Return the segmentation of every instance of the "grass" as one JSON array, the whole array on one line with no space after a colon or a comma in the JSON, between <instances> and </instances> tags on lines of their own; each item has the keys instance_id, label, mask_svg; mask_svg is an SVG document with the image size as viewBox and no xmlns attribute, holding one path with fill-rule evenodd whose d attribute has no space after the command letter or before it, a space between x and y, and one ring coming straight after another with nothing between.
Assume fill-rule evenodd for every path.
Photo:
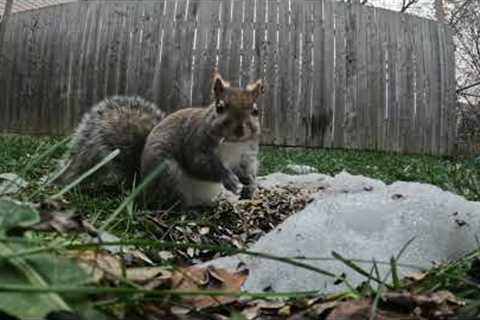
<instances>
[{"instance_id":1,"label":"grass","mask_svg":"<svg viewBox=\"0 0 480 320\"><path fill-rule=\"evenodd\" d=\"M430 183L444 188L451 178L451 172L456 166L469 167L475 166L474 162L456 161L442 158L427 156L407 156L388 153L360 151L316 149L290 149L271 147L263 147L260 156L260 174L264 175L284 169L287 164L303 164L315 167L319 172L332 175L345 170L352 174L359 174L382 180L388 183L399 180L406 181L416 181ZM17 172L26 166L33 155L40 153L61 140L57 138L35 138L23 136L0 136L0 172ZM28 179L35 179L46 173L54 167L54 161L47 161L26 174ZM59 157L66 148L61 148L53 155L52 160Z\"/></svg>"},{"instance_id":2,"label":"grass","mask_svg":"<svg viewBox=\"0 0 480 320\"><path fill-rule=\"evenodd\" d=\"M408 156L388 153L347 150L321 149L300 149L269 147L263 147L259 156L260 164L259 174L264 175L283 170L288 164L299 164L312 166L322 173L333 175L345 170L352 174L369 176L390 183L396 181L413 181L429 183L465 196L471 200L480 200L480 162L470 161L457 161L450 159L438 157L412 155ZM44 152L60 141L60 138L46 137L10 136L0 136L0 172L23 172L32 158ZM73 190L67 194L67 199L77 211L99 223L108 219L124 199L122 196L112 195L107 192L94 195L83 193ZM63 146L55 151L50 158L33 167L25 173L24 178L30 181L36 181L45 174L52 172L56 165L56 160L60 158L67 147ZM128 236L127 227L135 223L131 218L131 214L121 216L128 221L117 221L117 229ZM39 193L40 198L46 193Z\"/></svg>"},{"instance_id":3,"label":"grass","mask_svg":"<svg viewBox=\"0 0 480 320\"><path fill-rule=\"evenodd\" d=\"M382 180L388 183L399 180L406 181L417 181L426 182L441 186L444 185L448 178L448 170L457 162L445 159L427 156L405 156L388 153L348 150L304 149L288 149L271 147L263 148L260 158L261 160L261 173L264 174L281 170L288 164L303 164L312 166L319 170L321 173L333 175L345 170L352 174L359 175L363 175Z\"/></svg>"},{"instance_id":4,"label":"grass","mask_svg":"<svg viewBox=\"0 0 480 320\"><path fill-rule=\"evenodd\" d=\"M270 147L263 147L260 156L260 174L263 175L282 170L289 164L302 164L314 167L322 173L333 175L345 170L352 174L359 174L382 180L389 183L399 180L425 182L456 192L472 200L480 200L480 165L474 161L460 161L451 159L427 156L409 156L377 152L315 149L289 149ZM0 136L0 172L23 172L24 178L31 182L35 182L55 168L56 162L65 150L65 147L58 148L49 158L35 166L29 167L33 159L46 151L61 140L57 138L36 138L21 136ZM480 268L479 253L472 254L448 265L442 265L431 270L416 291L427 292L443 289L450 290L463 298L475 301L468 306L479 307L480 293L478 274L471 272ZM92 195L72 190L66 196L68 206L83 214L99 227L116 210L125 198L107 193ZM127 213L119 217L115 232L122 236L122 241L144 238L146 231L138 232L147 227L134 219L131 208L127 205L125 209ZM39 185L35 185L18 196L35 201L32 196L41 199L49 195L48 190L38 192ZM337 256L341 261L362 273L368 274L368 271L360 269L348 258ZM396 270L396 261L392 259L391 264L393 274ZM393 287L400 287L400 280L395 277ZM293 264L302 267L303 263L295 262Z\"/></svg>"},{"instance_id":5,"label":"grass","mask_svg":"<svg viewBox=\"0 0 480 320\"><path fill-rule=\"evenodd\" d=\"M352 174L368 176L389 183L396 181L414 181L428 183L456 192L472 200L480 200L480 162L470 161L457 161L445 158L413 155L408 156L388 153L347 150L321 149L289 149L273 147L263 147L259 156L260 162L259 174L264 175L283 170L288 164L300 164L312 166L322 173L333 175L345 170ZM35 155L42 154L61 139L50 137L40 137L14 136L0 136L0 172L21 172ZM74 191L69 194L68 199L77 210L97 219L110 214L122 201L121 197L108 194L102 194L95 196ZM27 180L35 180L50 172L55 168L55 160L61 157L66 148L61 146L49 159L35 166L24 175Z\"/></svg>"}]
</instances>

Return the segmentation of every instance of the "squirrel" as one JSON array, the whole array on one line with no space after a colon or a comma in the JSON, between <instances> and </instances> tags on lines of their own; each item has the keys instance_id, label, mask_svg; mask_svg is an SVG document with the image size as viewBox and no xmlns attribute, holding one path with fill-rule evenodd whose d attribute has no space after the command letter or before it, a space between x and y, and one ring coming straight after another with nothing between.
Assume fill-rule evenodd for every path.
<instances>
[{"instance_id":1,"label":"squirrel","mask_svg":"<svg viewBox=\"0 0 480 320\"><path fill-rule=\"evenodd\" d=\"M119 96L108 98L94 106L84 117L74 133L66 166L60 176L54 180L58 184L68 183L96 164L104 157L117 148L121 153L103 168L95 181L102 183L111 182L128 186L152 173L160 165L164 165L160 174L153 179L143 192L144 203L149 207L159 207L179 203L184 207L213 206L225 188L242 199L252 199L256 189L257 159L261 129L259 119L259 111L256 101L265 90L262 80L251 82L244 88L232 87L215 68L212 78L211 102L208 106L183 108L168 115L163 112L154 104L139 97L125 97Z\"/></svg>"},{"instance_id":2,"label":"squirrel","mask_svg":"<svg viewBox=\"0 0 480 320\"><path fill-rule=\"evenodd\" d=\"M131 187L140 173L140 160L147 135L166 115L157 105L138 96L113 96L108 97L94 105L89 111L84 114L80 122L72 134L68 149L61 162L62 170L53 177L49 184L57 186L62 186L72 182L85 172L94 166L116 149L120 150L120 154L92 175L83 180L79 186L86 190L98 189L99 186L106 187L119 187L123 189Z\"/></svg>"}]
</instances>

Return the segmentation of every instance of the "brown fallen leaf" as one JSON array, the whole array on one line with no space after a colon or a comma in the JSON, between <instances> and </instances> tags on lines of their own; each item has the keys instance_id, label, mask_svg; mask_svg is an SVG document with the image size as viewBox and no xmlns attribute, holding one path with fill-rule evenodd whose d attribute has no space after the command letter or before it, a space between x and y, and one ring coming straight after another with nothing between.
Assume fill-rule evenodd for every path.
<instances>
[{"instance_id":1,"label":"brown fallen leaf","mask_svg":"<svg viewBox=\"0 0 480 320\"><path fill-rule=\"evenodd\" d=\"M246 319L247 320L252 320L260 316L260 307L259 309L258 305L254 305L243 309L241 313Z\"/></svg>"},{"instance_id":2,"label":"brown fallen leaf","mask_svg":"<svg viewBox=\"0 0 480 320\"><path fill-rule=\"evenodd\" d=\"M74 256L79 261L79 265L87 272L93 274L96 281L98 281L106 277L112 278L117 278L122 276L122 267L121 262L119 258L110 254L101 251L89 250L83 251L71 251L70 255Z\"/></svg>"},{"instance_id":3,"label":"brown fallen leaf","mask_svg":"<svg viewBox=\"0 0 480 320\"><path fill-rule=\"evenodd\" d=\"M171 289L190 291L201 290L206 290L232 292L239 292L247 278L248 274L244 269L239 269L233 272L225 269L215 268L211 266L204 268L200 268L194 266L177 270L172 274L170 285ZM236 300L236 298L231 296L207 296L195 296L186 298L184 302L191 305L197 310L228 303Z\"/></svg>"},{"instance_id":4,"label":"brown fallen leaf","mask_svg":"<svg viewBox=\"0 0 480 320\"><path fill-rule=\"evenodd\" d=\"M308 310L308 314L310 314L316 317L324 316L326 312L331 310L337 306L342 302L338 301L329 301L327 302L319 303L314 305Z\"/></svg>"},{"instance_id":5,"label":"brown fallen leaf","mask_svg":"<svg viewBox=\"0 0 480 320\"><path fill-rule=\"evenodd\" d=\"M122 269L122 264L120 258L107 252L103 251L85 250L87 251L71 251L70 254L71 255L78 259L81 266L88 272L92 272L94 275L97 281L106 278L113 280L123 277L133 282L143 285L148 289L153 289L166 284L171 280L172 274L171 270L164 267L134 267Z\"/></svg>"},{"instance_id":6,"label":"brown fallen leaf","mask_svg":"<svg viewBox=\"0 0 480 320\"><path fill-rule=\"evenodd\" d=\"M97 232L94 226L92 225L80 215L76 214L71 211L40 211L40 222L28 228L31 230L46 232L56 232L64 234L71 233L86 233L90 235L96 235Z\"/></svg>"},{"instance_id":7,"label":"brown fallen leaf","mask_svg":"<svg viewBox=\"0 0 480 320\"><path fill-rule=\"evenodd\" d=\"M370 319L372 310L372 299L368 298L369 299L356 300L348 301L340 303L327 317L326 320L363 320ZM376 309L374 320L412 320L419 319L415 316L410 314L400 313L392 311L383 310L379 308Z\"/></svg>"},{"instance_id":8,"label":"brown fallen leaf","mask_svg":"<svg viewBox=\"0 0 480 320\"><path fill-rule=\"evenodd\" d=\"M408 292L400 293L386 293L383 297L386 304L393 304L401 307L411 312L415 311L427 319L445 319L450 316L454 315L459 308L465 305L465 303L457 298L449 291L440 291L430 294L413 294Z\"/></svg>"},{"instance_id":9,"label":"brown fallen leaf","mask_svg":"<svg viewBox=\"0 0 480 320\"><path fill-rule=\"evenodd\" d=\"M285 305L285 306L278 310L278 315L282 317L286 317L291 315L291 306L289 305Z\"/></svg>"},{"instance_id":10,"label":"brown fallen leaf","mask_svg":"<svg viewBox=\"0 0 480 320\"><path fill-rule=\"evenodd\" d=\"M424 272L412 272L414 273L407 274L405 277L406 280L411 280L415 282L419 282L425 279L428 273Z\"/></svg>"},{"instance_id":11,"label":"brown fallen leaf","mask_svg":"<svg viewBox=\"0 0 480 320\"><path fill-rule=\"evenodd\" d=\"M145 284L155 280L158 284L159 280L163 283L162 284L171 279L172 275L171 271L164 267L137 267L133 268L126 268L126 278L131 281L140 284Z\"/></svg>"}]
</instances>

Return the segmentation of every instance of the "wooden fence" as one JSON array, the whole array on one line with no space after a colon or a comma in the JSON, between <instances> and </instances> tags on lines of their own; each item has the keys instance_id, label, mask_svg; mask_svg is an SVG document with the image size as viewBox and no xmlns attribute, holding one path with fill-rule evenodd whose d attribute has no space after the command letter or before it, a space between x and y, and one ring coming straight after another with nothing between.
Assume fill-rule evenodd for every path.
<instances>
[{"instance_id":1,"label":"wooden fence","mask_svg":"<svg viewBox=\"0 0 480 320\"><path fill-rule=\"evenodd\" d=\"M208 81L214 65L218 63L221 72L234 83L242 85L257 78L265 79L267 92L260 102L262 107L263 144L351 148L434 154L451 154L453 149L455 131L454 120L455 80L454 50L451 32L445 25L416 17L374 8L322 0L160 0L156 1L90 1L65 4L12 15L6 30L0 80L0 130L30 133L68 133L92 103L112 94L138 94L154 101L167 111L171 112L185 105L206 103L208 96Z\"/></svg>"}]
</instances>

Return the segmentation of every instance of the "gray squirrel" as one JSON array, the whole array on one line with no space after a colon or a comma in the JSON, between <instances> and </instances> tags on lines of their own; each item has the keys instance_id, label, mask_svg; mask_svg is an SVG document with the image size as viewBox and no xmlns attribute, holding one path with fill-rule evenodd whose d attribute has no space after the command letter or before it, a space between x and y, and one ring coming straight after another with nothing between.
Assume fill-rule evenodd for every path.
<instances>
[{"instance_id":1,"label":"gray squirrel","mask_svg":"<svg viewBox=\"0 0 480 320\"><path fill-rule=\"evenodd\" d=\"M146 188L143 193L145 204L150 207L166 206L175 202L187 207L213 205L224 188L244 199L252 198L256 189L257 159L261 129L259 119L259 112L256 101L264 91L264 86L261 80L251 82L244 89L231 86L215 68L212 78L212 101L209 106L184 108L167 115L153 103L139 97L116 96L107 98L95 105L84 116L73 134L62 171L51 181L55 185L64 185L73 181L116 149L120 150L119 155L82 183L91 189L103 185L130 186L146 177L159 166L163 166L160 172Z\"/></svg>"}]
</instances>

